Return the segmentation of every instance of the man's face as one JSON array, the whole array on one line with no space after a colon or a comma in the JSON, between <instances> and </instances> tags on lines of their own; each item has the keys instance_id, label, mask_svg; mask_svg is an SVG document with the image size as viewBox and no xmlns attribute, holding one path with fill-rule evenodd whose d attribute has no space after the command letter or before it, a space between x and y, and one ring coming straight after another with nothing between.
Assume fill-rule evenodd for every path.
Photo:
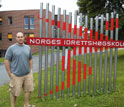
<instances>
[{"instance_id":1,"label":"man's face","mask_svg":"<svg viewBox=\"0 0 124 107\"><path fill-rule=\"evenodd\" d=\"M16 39L17 43L21 45L24 43L24 37L23 33L19 32L18 34L17 32Z\"/></svg>"}]
</instances>

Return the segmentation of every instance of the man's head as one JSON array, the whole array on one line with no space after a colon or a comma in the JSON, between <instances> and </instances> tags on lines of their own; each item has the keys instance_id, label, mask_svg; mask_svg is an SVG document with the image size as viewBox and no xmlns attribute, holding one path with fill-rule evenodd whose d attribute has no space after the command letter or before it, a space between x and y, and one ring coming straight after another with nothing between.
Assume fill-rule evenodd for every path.
<instances>
[{"instance_id":1,"label":"man's head","mask_svg":"<svg viewBox=\"0 0 124 107\"><path fill-rule=\"evenodd\" d=\"M23 45L24 43L24 36L22 32L18 32L16 35L16 40L18 44Z\"/></svg>"}]
</instances>

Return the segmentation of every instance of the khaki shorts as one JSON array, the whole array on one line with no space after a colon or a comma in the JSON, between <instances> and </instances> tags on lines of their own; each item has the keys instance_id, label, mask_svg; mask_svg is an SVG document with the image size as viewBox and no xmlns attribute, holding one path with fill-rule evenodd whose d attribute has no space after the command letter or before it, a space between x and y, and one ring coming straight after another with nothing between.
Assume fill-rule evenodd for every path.
<instances>
[{"instance_id":1,"label":"khaki shorts","mask_svg":"<svg viewBox=\"0 0 124 107\"><path fill-rule=\"evenodd\" d=\"M20 77L15 75L11 73L11 77L9 86L11 87L9 89L11 93L15 96L20 96L22 88L24 89L24 92L32 92L34 89L34 85L32 72L30 72L30 73L24 76L22 76Z\"/></svg>"}]
</instances>

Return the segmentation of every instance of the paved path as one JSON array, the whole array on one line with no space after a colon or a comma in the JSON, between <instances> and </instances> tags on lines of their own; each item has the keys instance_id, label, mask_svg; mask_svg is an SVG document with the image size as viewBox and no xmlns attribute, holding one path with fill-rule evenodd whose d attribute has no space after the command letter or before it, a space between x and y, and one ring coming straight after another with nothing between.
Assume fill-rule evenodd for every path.
<instances>
[{"instance_id":1,"label":"paved path","mask_svg":"<svg viewBox=\"0 0 124 107\"><path fill-rule=\"evenodd\" d=\"M8 75L5 69L5 68L4 64L0 64L0 86L1 86L9 82L10 80ZM33 72L38 72L39 60L39 56L33 56ZM45 55L43 55L42 60L42 67L44 70L45 64ZM50 64L50 55L48 55L48 67ZM55 56L55 60L54 58L56 64L56 53L54 54ZM62 54L61 52L60 55L60 61L62 57L61 58ZM82 55L84 51L83 50L85 49L82 48ZM71 57L73 53L73 52L72 50L71 53ZM77 49L77 56L78 54L78 47Z\"/></svg>"}]
</instances>

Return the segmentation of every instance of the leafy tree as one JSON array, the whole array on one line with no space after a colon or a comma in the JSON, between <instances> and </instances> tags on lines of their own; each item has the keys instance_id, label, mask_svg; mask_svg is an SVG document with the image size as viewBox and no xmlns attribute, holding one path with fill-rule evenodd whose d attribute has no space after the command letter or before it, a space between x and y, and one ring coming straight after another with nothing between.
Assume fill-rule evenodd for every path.
<instances>
[{"instance_id":1,"label":"leafy tree","mask_svg":"<svg viewBox=\"0 0 124 107\"><path fill-rule=\"evenodd\" d=\"M124 0L78 0L77 3L77 4L79 7L79 12L83 13L84 15L87 14L88 14L89 17L91 17L95 18L95 16L100 16L102 14L114 12L114 13L118 13L119 15L119 40L124 40L124 7L121 5L124 5Z\"/></svg>"}]
</instances>

